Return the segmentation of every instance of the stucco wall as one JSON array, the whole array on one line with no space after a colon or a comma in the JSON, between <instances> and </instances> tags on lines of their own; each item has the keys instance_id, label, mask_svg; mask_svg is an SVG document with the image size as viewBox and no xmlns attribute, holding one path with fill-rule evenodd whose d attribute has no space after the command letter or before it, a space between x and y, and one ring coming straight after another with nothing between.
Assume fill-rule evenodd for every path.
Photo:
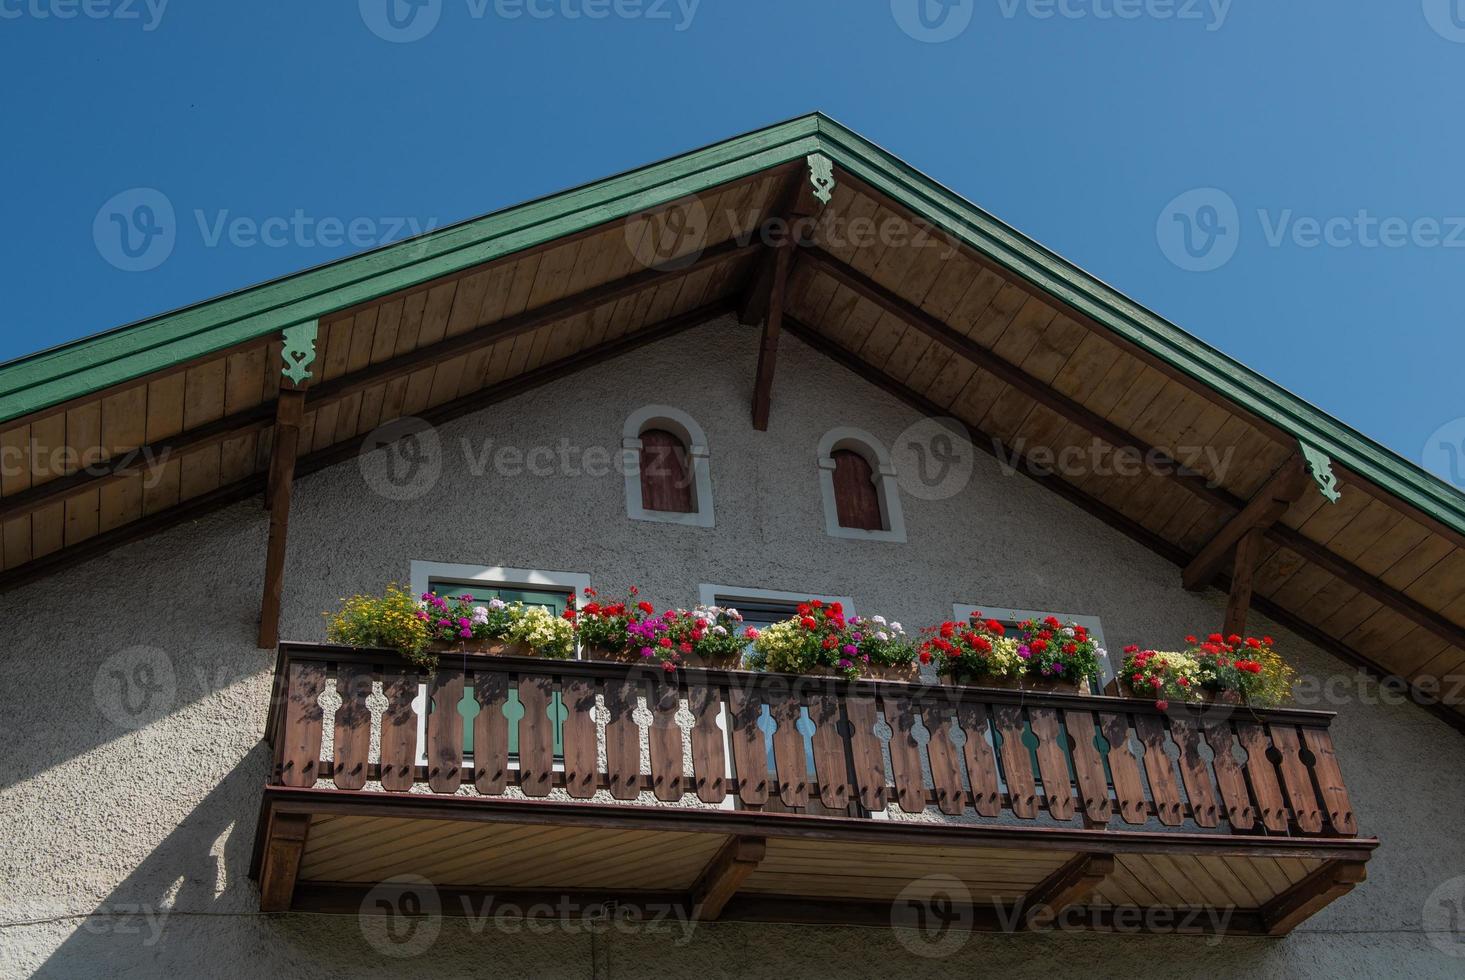
<instances>
[{"instance_id":1,"label":"stucco wall","mask_svg":"<svg viewBox=\"0 0 1465 980\"><path fill-rule=\"evenodd\" d=\"M1414 706L1352 696L1339 704L1335 736L1364 832L1383 838L1364 885L1280 942L1098 936L972 936L946 959L920 959L891 931L706 925L684 946L671 934L508 933L450 919L425 957L403 963L372 951L353 917L260 916L256 888L246 875L267 755L261 743L273 657L252 645L267 521L257 498L153 537L0 597L0 695L5 717L0 781L0 974L316 976L489 975L590 976L597 961L610 977L702 975L889 976L892 972L1041 974L1096 965L1133 977L1191 975L1459 976L1465 961L1444 955L1421 934L1421 909L1433 888L1465 871L1465 780L1465 739ZM1221 619L1222 597L1185 593L1175 568L1022 476L1007 475L984 453L963 492L934 502L903 495L909 544L878 544L826 537L813 457L820 435L836 425L858 425L890 444L917 417L904 406L790 339L783 342L768 433L752 430L747 405L756 356L754 333L729 321L700 328L441 428L442 476L420 499L398 502L372 492L354 462L300 480L292 514L283 636L321 639L322 612L346 594L407 580L410 559L585 571L600 588L639 583L656 603L695 603L701 581L852 596L863 613L885 612L913 625L949 617L953 601L1099 615L1110 645L1168 642ZM627 521L619 475L501 476L464 458L464 439L481 460L483 445L617 448L623 418L648 401L683 407L707 430L718 521L709 529ZM1263 620L1307 674L1349 673L1338 661Z\"/></svg>"}]
</instances>

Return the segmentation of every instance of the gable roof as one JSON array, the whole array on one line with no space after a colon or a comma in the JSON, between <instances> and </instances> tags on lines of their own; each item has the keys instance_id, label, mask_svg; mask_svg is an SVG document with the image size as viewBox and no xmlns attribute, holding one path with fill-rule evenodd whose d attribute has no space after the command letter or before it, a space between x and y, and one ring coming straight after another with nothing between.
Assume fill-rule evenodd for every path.
<instances>
[{"instance_id":1,"label":"gable roof","mask_svg":"<svg viewBox=\"0 0 1465 980\"><path fill-rule=\"evenodd\" d=\"M0 526L28 523L4 534L0 583L12 582L160 521L260 489L279 378L280 331L300 323L319 322L306 465L322 465L355 452L362 432L394 417L462 412L730 308L749 294L768 263L752 229L785 210L812 153L833 161L835 209L879 213L932 230L960 248L951 261L816 247L794 267L789 328L932 412L948 412L1004 444L1033 429L1058 439L1038 389L1053 387L1058 420L1115 444L1172 449L1178 434L1100 395L1065 375L1081 345L1099 371L1108 363L1127 386L1143 371L1145 403L1183 408L1189 435L1247 449L1241 471L1207 489L1194 480L1134 484L1121 494L1154 506L1155 519L1100 486L1054 486L1096 500L1096 512L1180 562L1193 557L1298 450L1330 459L1346 492L1341 507L1324 507L1315 494L1292 508L1273 536L1259 598L1360 662L1411 676L1465 665L1465 495L1139 305L840 124L814 113L619 175L0 365L0 445L31 447L34 471L0 483ZM627 247L626 228L650 211L695 198L714 216L697 257L647 266ZM1012 290L1012 308L963 321L955 299L982 275L992 290ZM139 445L174 454L160 491L136 486L136 464L121 459ZM102 474L41 468L41 450L61 445L100 452ZM977 398L945 390L974 376L992 381Z\"/></svg>"}]
</instances>

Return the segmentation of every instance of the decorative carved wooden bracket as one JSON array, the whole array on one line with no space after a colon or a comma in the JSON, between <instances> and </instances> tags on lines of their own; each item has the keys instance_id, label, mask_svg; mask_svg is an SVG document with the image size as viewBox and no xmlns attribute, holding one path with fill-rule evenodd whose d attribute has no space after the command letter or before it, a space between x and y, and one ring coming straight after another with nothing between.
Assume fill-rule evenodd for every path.
<instances>
[{"instance_id":1,"label":"decorative carved wooden bracket","mask_svg":"<svg viewBox=\"0 0 1465 980\"><path fill-rule=\"evenodd\" d=\"M1300 448L1307 470L1323 496L1331 503L1337 503L1341 495L1338 489L1338 480L1332 469L1332 461L1328 455L1305 442L1299 441Z\"/></svg>"},{"instance_id":2,"label":"decorative carved wooden bracket","mask_svg":"<svg viewBox=\"0 0 1465 980\"><path fill-rule=\"evenodd\" d=\"M809 169L809 180L813 188L813 195L824 204L829 204L832 198L832 194L835 184L833 173L833 160L820 153L814 153L807 156L807 162Z\"/></svg>"},{"instance_id":3,"label":"decorative carved wooden bracket","mask_svg":"<svg viewBox=\"0 0 1465 980\"><path fill-rule=\"evenodd\" d=\"M284 328L282 332L283 343L282 358L284 365L281 374L295 385L300 386L312 376L309 368L315 359L318 321L312 320L290 327Z\"/></svg>"}]
</instances>

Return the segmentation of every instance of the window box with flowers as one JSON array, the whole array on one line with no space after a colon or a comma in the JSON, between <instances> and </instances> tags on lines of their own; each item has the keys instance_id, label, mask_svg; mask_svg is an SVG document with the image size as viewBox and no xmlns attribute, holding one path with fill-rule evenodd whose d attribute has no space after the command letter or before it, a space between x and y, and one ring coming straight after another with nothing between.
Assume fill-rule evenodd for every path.
<instances>
[{"instance_id":1,"label":"window box with flowers","mask_svg":"<svg viewBox=\"0 0 1465 980\"><path fill-rule=\"evenodd\" d=\"M669 609L658 614L653 604L640 598L640 589L632 585L622 600L602 603L594 589L583 589L583 600L572 602L563 617L573 624L584 654L587 658L659 667L669 673L679 667L734 668L740 664L746 640L741 638L742 617L736 609L700 605L691 610Z\"/></svg>"},{"instance_id":2,"label":"window box with flowers","mask_svg":"<svg viewBox=\"0 0 1465 980\"><path fill-rule=\"evenodd\" d=\"M920 662L934 664L941 676L950 683L1044 691L1090 693L1090 680L1098 671L1102 652L1088 630L1078 623L1064 623L1052 615L1041 620L1026 619L1011 631L998 620L984 617L981 612L974 612L967 622L948 621L925 630L919 653Z\"/></svg>"},{"instance_id":3,"label":"window box with flowers","mask_svg":"<svg viewBox=\"0 0 1465 980\"><path fill-rule=\"evenodd\" d=\"M1153 698L1163 711L1171 700L1186 702L1214 702L1269 707L1283 703L1290 698L1295 672L1276 651L1272 637L1254 638L1212 633L1203 642L1193 635L1186 638L1188 646L1184 652L1168 652L1126 647L1124 665L1120 675L1121 687L1137 697Z\"/></svg>"},{"instance_id":4,"label":"window box with flowers","mask_svg":"<svg viewBox=\"0 0 1465 980\"><path fill-rule=\"evenodd\" d=\"M811 600L799 605L795 617L771 625L761 631L750 629L746 635L753 643L748 665L754 669L790 673L906 681L916 681L919 669L915 646L908 639L900 623L877 617L846 616L841 603Z\"/></svg>"}]
</instances>

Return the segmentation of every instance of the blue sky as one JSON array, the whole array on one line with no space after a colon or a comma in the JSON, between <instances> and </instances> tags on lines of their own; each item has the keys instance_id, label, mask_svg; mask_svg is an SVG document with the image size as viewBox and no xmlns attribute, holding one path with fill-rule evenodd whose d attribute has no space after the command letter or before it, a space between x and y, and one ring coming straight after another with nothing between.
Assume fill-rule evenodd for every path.
<instances>
[{"instance_id":1,"label":"blue sky","mask_svg":"<svg viewBox=\"0 0 1465 980\"><path fill-rule=\"evenodd\" d=\"M1460 93L1465 91L1465 0L892 0L411 0L257 1L246 6L196 0L0 0L0 77L5 81L0 208L0 360L359 251L361 245L477 215L812 110L825 111L1158 312L1409 458L1465 485L1441 443L1465 447L1465 293L1465 191ZM105 204L157 203L156 190L174 214L166 259L129 258L107 234ZM332 234L328 219L357 223L353 237Z\"/></svg>"}]
</instances>

